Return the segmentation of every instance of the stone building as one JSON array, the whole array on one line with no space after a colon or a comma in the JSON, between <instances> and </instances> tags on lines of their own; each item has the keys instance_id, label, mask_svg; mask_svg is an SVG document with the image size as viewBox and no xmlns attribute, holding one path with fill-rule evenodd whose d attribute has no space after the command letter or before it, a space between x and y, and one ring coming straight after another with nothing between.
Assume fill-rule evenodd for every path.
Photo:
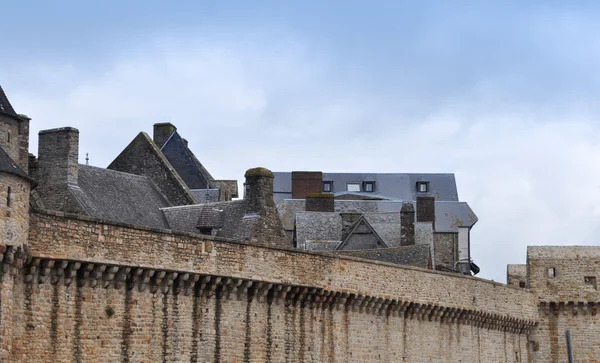
<instances>
[{"instance_id":1,"label":"stone building","mask_svg":"<svg viewBox=\"0 0 600 363\"><path fill-rule=\"evenodd\" d=\"M324 212L327 218L340 219L342 237L338 254L310 252L292 248L284 233L273 198L274 174L263 168L250 168L246 174L246 194L244 200L176 205L190 196L176 171L129 173L77 164L78 130L67 127L40 132L39 158L28 157L28 117L17 115L0 87L0 362L210 362L566 362L565 331L570 329L576 362L596 362L600 358L597 278L600 264L600 247L529 247L526 264L508 266L506 285L469 276L398 264L398 260L374 261L382 248L354 251L355 245L410 249L412 262L436 260L416 243L437 224L437 202L431 196L401 203L398 211L388 217L354 213L344 222L340 213ZM308 195L306 209L330 208L343 200L321 195ZM147 165L168 166L162 154L156 152ZM385 226L389 217L393 232Z\"/></svg>"},{"instance_id":2,"label":"stone building","mask_svg":"<svg viewBox=\"0 0 600 363\"><path fill-rule=\"evenodd\" d=\"M180 194L184 188L187 197L180 200L173 200L173 205L179 205L225 201L229 201L238 197L237 180L215 180L189 148L187 140L180 136L175 126L170 123L158 123L154 125L153 138L142 132L134 139L107 168L114 170L151 177L160 188L164 189L166 196L171 193ZM170 184L177 184L176 186L170 185L165 185L165 173L167 174Z\"/></svg>"},{"instance_id":3,"label":"stone building","mask_svg":"<svg viewBox=\"0 0 600 363\"><path fill-rule=\"evenodd\" d=\"M459 201L454 174L378 174L303 172L275 172L274 196L287 236L297 248L309 250L326 250L335 253L358 255L385 261L469 274L471 270L478 271L478 267L472 263L470 252L470 230L479 219L466 202ZM401 240L405 234L400 232L403 222L410 226L410 230L416 230L415 238ZM411 203L412 213L402 213L402 206Z\"/></svg>"}]
</instances>

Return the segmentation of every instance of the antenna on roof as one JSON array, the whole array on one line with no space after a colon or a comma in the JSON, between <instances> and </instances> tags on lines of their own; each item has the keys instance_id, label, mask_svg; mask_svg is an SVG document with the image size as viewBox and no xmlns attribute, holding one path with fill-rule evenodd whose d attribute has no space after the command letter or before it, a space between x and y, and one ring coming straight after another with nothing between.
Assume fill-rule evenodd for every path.
<instances>
[{"instance_id":1,"label":"antenna on roof","mask_svg":"<svg viewBox=\"0 0 600 363\"><path fill-rule=\"evenodd\" d=\"M86 153L86 158L85 159L86 161L86 165L89 165L89 153Z\"/></svg>"}]
</instances>

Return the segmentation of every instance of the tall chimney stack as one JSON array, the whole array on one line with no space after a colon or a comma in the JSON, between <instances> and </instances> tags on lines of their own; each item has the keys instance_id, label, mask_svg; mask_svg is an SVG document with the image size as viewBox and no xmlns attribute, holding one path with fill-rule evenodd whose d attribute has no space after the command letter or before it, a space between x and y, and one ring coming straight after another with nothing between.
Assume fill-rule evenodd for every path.
<instances>
[{"instance_id":1,"label":"tall chimney stack","mask_svg":"<svg viewBox=\"0 0 600 363\"><path fill-rule=\"evenodd\" d=\"M432 222L433 230L435 230L435 198L429 194L425 196L417 196L416 201L417 206L416 215L417 222Z\"/></svg>"},{"instance_id":2,"label":"tall chimney stack","mask_svg":"<svg viewBox=\"0 0 600 363\"><path fill-rule=\"evenodd\" d=\"M266 207L270 207L274 208L275 206L273 198L273 174L269 169L259 167L247 170L245 174L246 182L246 188L247 192L245 198L247 201L247 213L255 213L259 214L264 211Z\"/></svg>"},{"instance_id":3,"label":"tall chimney stack","mask_svg":"<svg viewBox=\"0 0 600 363\"><path fill-rule=\"evenodd\" d=\"M400 213L401 219L400 221L401 225L401 231L400 242L401 246L407 246L415 244L415 210L412 202L403 202Z\"/></svg>"},{"instance_id":4,"label":"tall chimney stack","mask_svg":"<svg viewBox=\"0 0 600 363\"><path fill-rule=\"evenodd\" d=\"M158 147L158 148L162 148L163 146L169 138L177 129L173 124L166 122L168 123L157 123L153 125L153 140Z\"/></svg>"},{"instance_id":5,"label":"tall chimney stack","mask_svg":"<svg viewBox=\"0 0 600 363\"><path fill-rule=\"evenodd\" d=\"M39 131L38 162L38 174L40 187L54 185L72 184L77 186L78 180L78 162L79 132L76 128L68 127Z\"/></svg>"},{"instance_id":6,"label":"tall chimney stack","mask_svg":"<svg viewBox=\"0 0 600 363\"><path fill-rule=\"evenodd\" d=\"M305 211L326 212L334 212L334 195L330 193L309 193L306 195L305 206Z\"/></svg>"}]
</instances>

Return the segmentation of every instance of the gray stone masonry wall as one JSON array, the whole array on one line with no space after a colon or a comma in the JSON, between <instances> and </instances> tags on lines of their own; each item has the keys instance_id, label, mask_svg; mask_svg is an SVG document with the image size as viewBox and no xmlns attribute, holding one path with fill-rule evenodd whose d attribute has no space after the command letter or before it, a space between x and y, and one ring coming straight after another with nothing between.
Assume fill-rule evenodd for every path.
<instances>
[{"instance_id":1,"label":"gray stone masonry wall","mask_svg":"<svg viewBox=\"0 0 600 363\"><path fill-rule=\"evenodd\" d=\"M20 118L18 134L19 140L19 158L15 160L20 167L25 171L28 172L29 156L29 130L30 118L24 115L19 115Z\"/></svg>"},{"instance_id":2,"label":"gray stone masonry wall","mask_svg":"<svg viewBox=\"0 0 600 363\"><path fill-rule=\"evenodd\" d=\"M17 164L21 165L20 160L19 128L19 122L13 118L2 114L0 114L0 147L6 151L6 152Z\"/></svg>"},{"instance_id":3,"label":"gray stone masonry wall","mask_svg":"<svg viewBox=\"0 0 600 363\"><path fill-rule=\"evenodd\" d=\"M524 288L527 287L527 264L508 264L507 267L507 284L511 286L520 287Z\"/></svg>"},{"instance_id":4,"label":"gray stone masonry wall","mask_svg":"<svg viewBox=\"0 0 600 363\"><path fill-rule=\"evenodd\" d=\"M77 185L78 181L78 156L79 132L76 128L67 127L62 128L40 131L39 134L39 139L37 167L34 173L36 180L39 184L36 190L41 197L46 208L52 210L59 210L67 212L85 214L77 201L69 190L68 184Z\"/></svg>"},{"instance_id":5,"label":"gray stone masonry wall","mask_svg":"<svg viewBox=\"0 0 600 363\"><path fill-rule=\"evenodd\" d=\"M273 174L270 170L259 167L247 170L245 174L247 191L249 191L245 197L246 209L246 216L243 218L258 218L254 224L251 238L251 242L270 246L291 247L291 242L287 239L273 199Z\"/></svg>"},{"instance_id":6,"label":"gray stone masonry wall","mask_svg":"<svg viewBox=\"0 0 600 363\"><path fill-rule=\"evenodd\" d=\"M436 232L433 233L434 247L435 254L434 259L436 263L436 268L440 265L450 269L455 269L455 265L454 265L457 260L458 253L457 249L458 245L458 233L442 233Z\"/></svg>"}]
</instances>

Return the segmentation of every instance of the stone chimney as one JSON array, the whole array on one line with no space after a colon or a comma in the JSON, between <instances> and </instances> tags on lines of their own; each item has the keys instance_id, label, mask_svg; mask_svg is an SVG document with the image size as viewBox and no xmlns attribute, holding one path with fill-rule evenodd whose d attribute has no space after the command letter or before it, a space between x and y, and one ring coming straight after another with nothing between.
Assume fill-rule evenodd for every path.
<instances>
[{"instance_id":1,"label":"stone chimney","mask_svg":"<svg viewBox=\"0 0 600 363\"><path fill-rule=\"evenodd\" d=\"M342 218L342 240L344 240L350 232L352 228L354 225L362 215L362 213L356 212L344 212L339 214Z\"/></svg>"},{"instance_id":2,"label":"stone chimney","mask_svg":"<svg viewBox=\"0 0 600 363\"><path fill-rule=\"evenodd\" d=\"M18 116L20 120L19 125L19 165L23 170L27 172L29 168L29 127L31 119L27 115L19 114Z\"/></svg>"},{"instance_id":3,"label":"stone chimney","mask_svg":"<svg viewBox=\"0 0 600 363\"><path fill-rule=\"evenodd\" d=\"M246 193L245 198L247 201L246 205L247 205L246 209L247 213L255 213L260 214L266 207L270 207L274 208L275 206L273 198L273 174L269 169L259 167L247 170L245 174L246 182Z\"/></svg>"},{"instance_id":4,"label":"stone chimney","mask_svg":"<svg viewBox=\"0 0 600 363\"><path fill-rule=\"evenodd\" d=\"M158 147L158 148L162 148L162 147L166 142L169 138L177 129L173 124L166 122L168 123L158 123L154 124L153 129L153 140Z\"/></svg>"},{"instance_id":5,"label":"stone chimney","mask_svg":"<svg viewBox=\"0 0 600 363\"><path fill-rule=\"evenodd\" d=\"M246 192L244 201L246 206L246 214L241 222L254 225L253 226L249 242L255 243L268 246L289 247L291 246L289 239L287 239L273 199L273 174L269 169L259 167L247 170L245 174L246 182Z\"/></svg>"},{"instance_id":6,"label":"stone chimney","mask_svg":"<svg viewBox=\"0 0 600 363\"><path fill-rule=\"evenodd\" d=\"M305 211L324 212L334 212L334 195L329 193L309 193L306 195L305 206Z\"/></svg>"},{"instance_id":7,"label":"stone chimney","mask_svg":"<svg viewBox=\"0 0 600 363\"><path fill-rule=\"evenodd\" d=\"M432 196L427 194L425 195L417 196L416 207L416 217L417 221L415 224L415 244L425 244L429 245L432 258L432 265L434 269L436 265L435 258L435 246L434 242L435 222L435 198Z\"/></svg>"},{"instance_id":8,"label":"stone chimney","mask_svg":"<svg viewBox=\"0 0 600 363\"><path fill-rule=\"evenodd\" d=\"M306 195L310 193L321 193L323 189L322 176L322 172L300 171L293 171L292 174L292 199L302 199L306 198Z\"/></svg>"},{"instance_id":9,"label":"stone chimney","mask_svg":"<svg viewBox=\"0 0 600 363\"><path fill-rule=\"evenodd\" d=\"M401 246L415 245L415 210L412 202L403 202L400 213L401 221L400 219L401 227L401 231L400 242Z\"/></svg>"},{"instance_id":10,"label":"stone chimney","mask_svg":"<svg viewBox=\"0 0 600 363\"><path fill-rule=\"evenodd\" d=\"M79 131L71 127L66 127L54 129L39 131L38 162L37 172L40 186L70 184L77 185L78 181L78 161Z\"/></svg>"}]
</instances>

